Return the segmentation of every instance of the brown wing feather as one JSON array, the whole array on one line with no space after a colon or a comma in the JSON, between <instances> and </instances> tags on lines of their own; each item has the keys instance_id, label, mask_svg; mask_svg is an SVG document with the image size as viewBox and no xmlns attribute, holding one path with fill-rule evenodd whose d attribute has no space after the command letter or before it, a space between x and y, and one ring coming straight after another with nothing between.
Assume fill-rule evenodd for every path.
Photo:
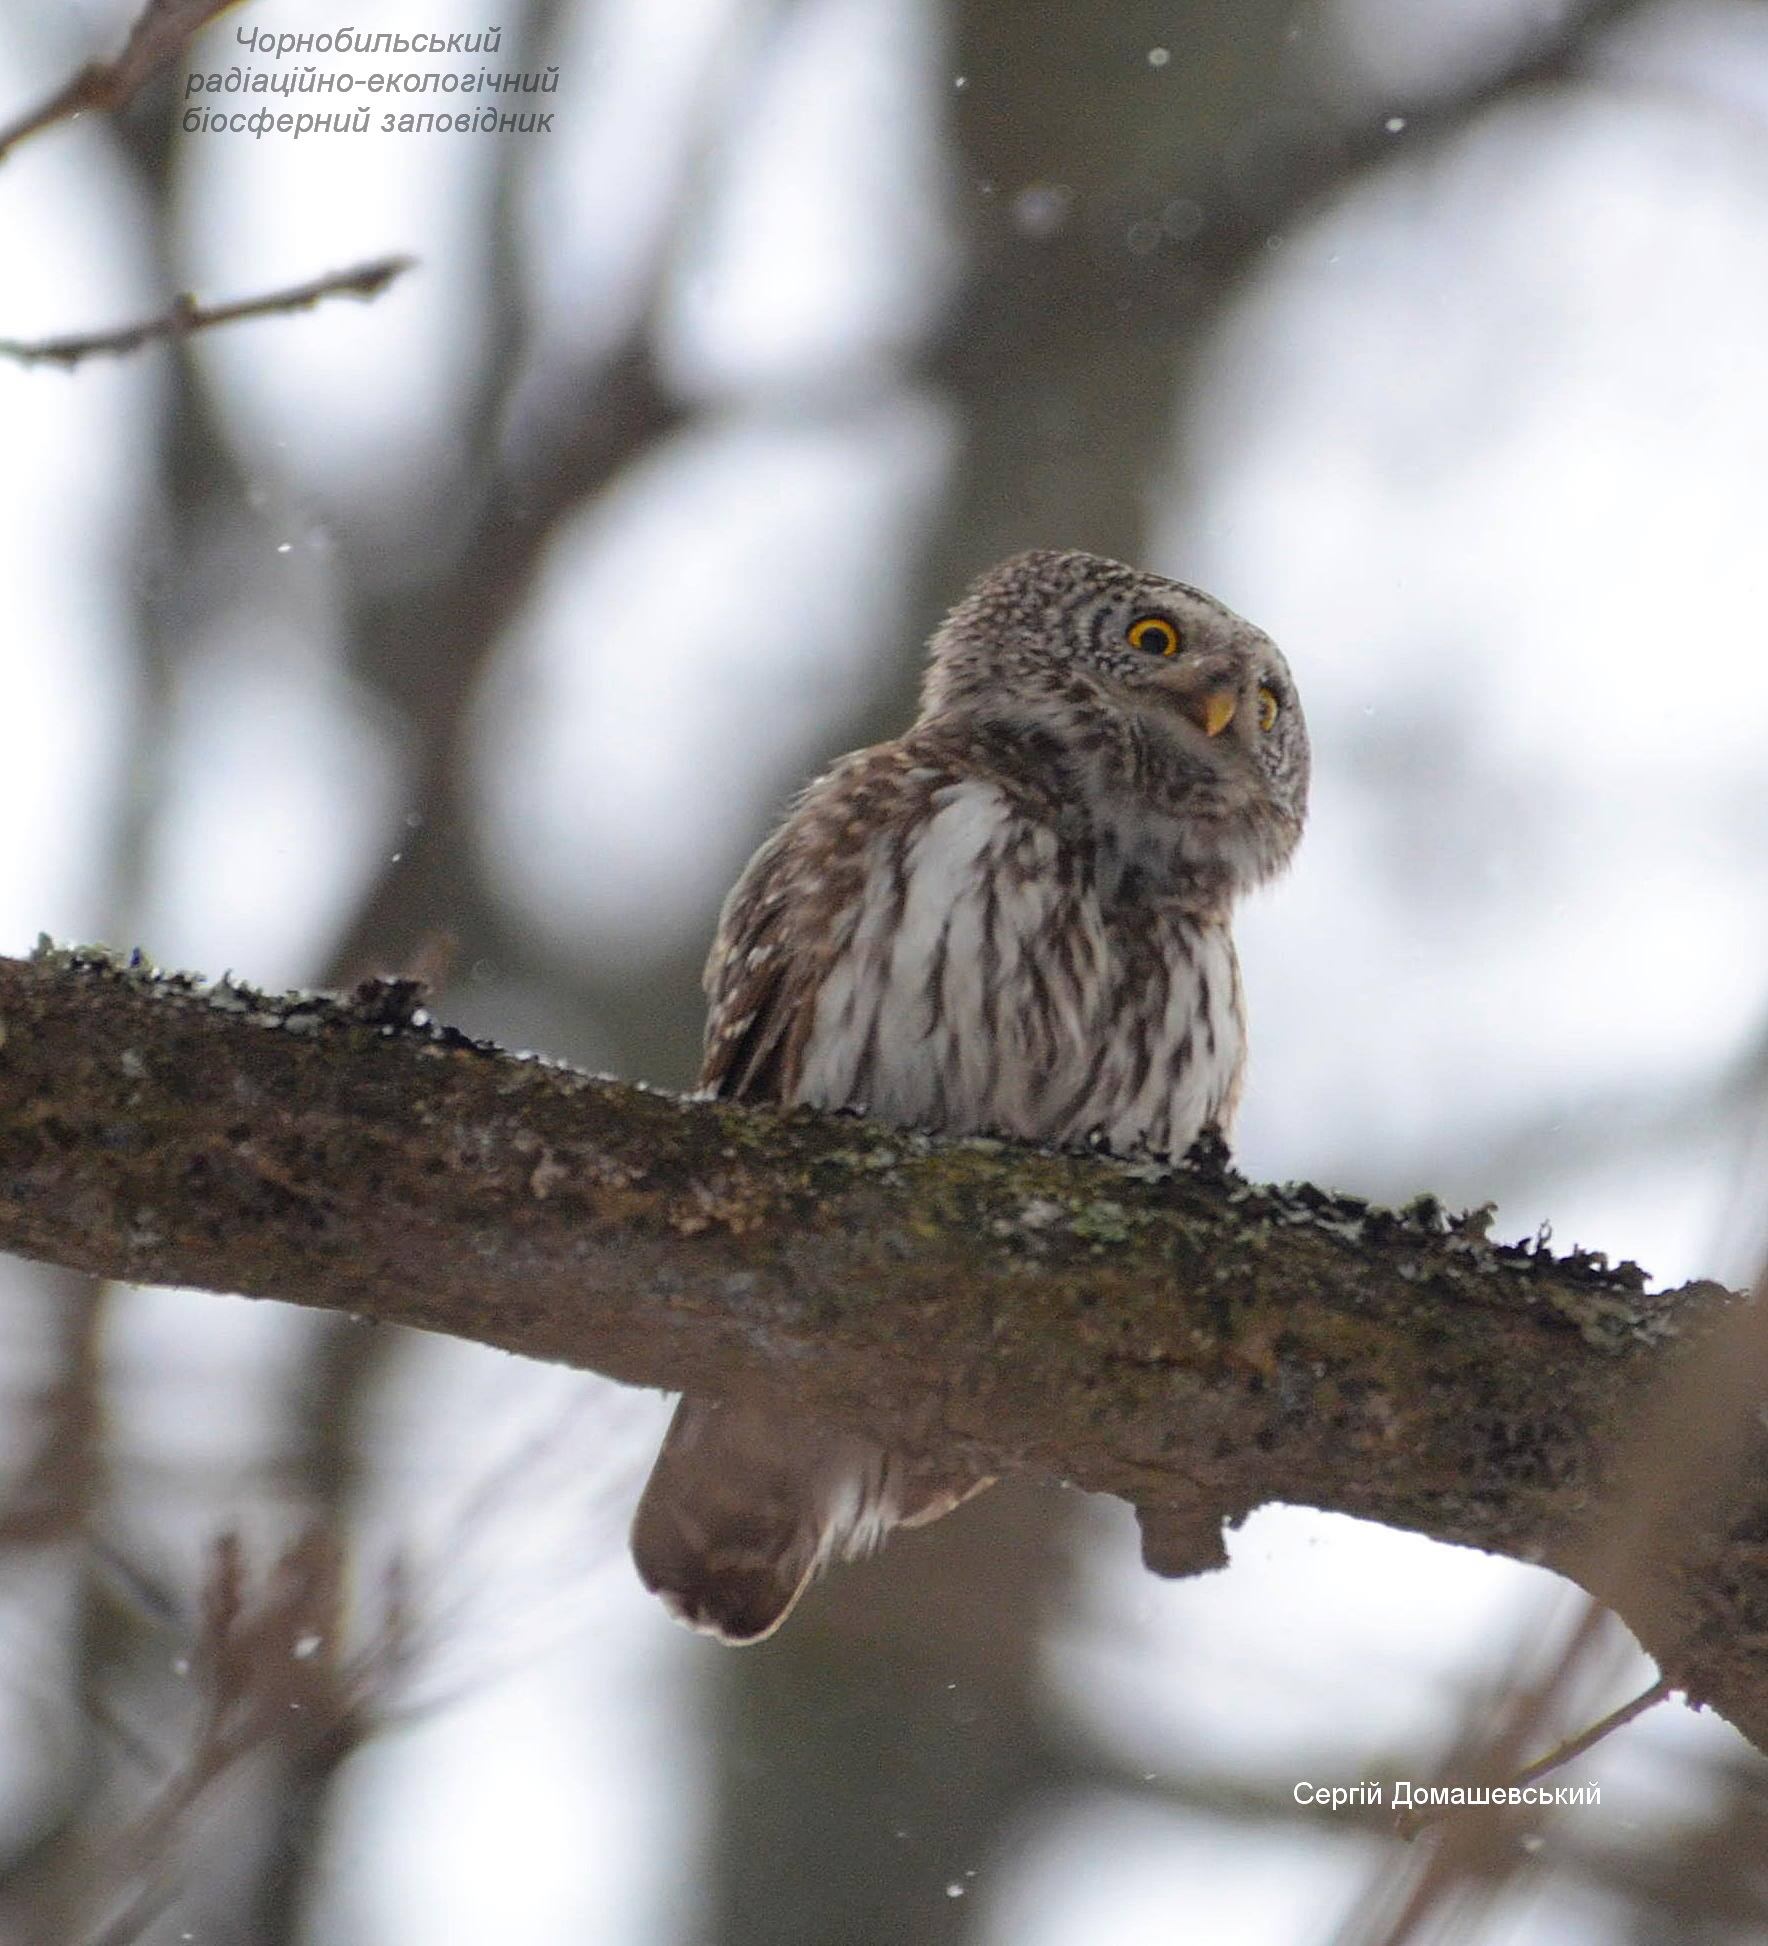
<instances>
[{"instance_id":1,"label":"brown wing feather","mask_svg":"<svg viewBox=\"0 0 1768 1946\"><path fill-rule=\"evenodd\" d=\"M935 1519L988 1482L940 1477L936 1469L912 1468L874 1442L809 1419L782 1420L777 1412L744 1401L681 1400L635 1514L631 1545L641 1578L681 1620L731 1643L759 1641L778 1627L825 1559L873 1545L887 1526ZM896 746L882 746L848 759L808 789L783 827L757 853L725 902L703 979L710 1007L700 1087L721 1099L789 1103L795 1095L815 1021L817 996L837 953L840 915L861 890L863 835L889 816L913 815L905 785L914 775L924 795L930 773Z\"/></svg>"},{"instance_id":2,"label":"brown wing feather","mask_svg":"<svg viewBox=\"0 0 1768 1946\"><path fill-rule=\"evenodd\" d=\"M845 758L805 790L783 825L755 855L725 902L703 976L709 1009L701 1082L702 1090L727 1099L788 1102L793 1098L814 1024L817 995L835 954L836 918L859 892L864 867L862 838L884 818L905 813L902 786L907 767L901 745L882 745Z\"/></svg>"},{"instance_id":3,"label":"brown wing feather","mask_svg":"<svg viewBox=\"0 0 1768 1946\"><path fill-rule=\"evenodd\" d=\"M704 975L709 1011L700 1083L704 1091L725 1098L764 1101L789 1100L809 1029L821 969L807 965L794 939L790 826L759 852L726 901Z\"/></svg>"}]
</instances>

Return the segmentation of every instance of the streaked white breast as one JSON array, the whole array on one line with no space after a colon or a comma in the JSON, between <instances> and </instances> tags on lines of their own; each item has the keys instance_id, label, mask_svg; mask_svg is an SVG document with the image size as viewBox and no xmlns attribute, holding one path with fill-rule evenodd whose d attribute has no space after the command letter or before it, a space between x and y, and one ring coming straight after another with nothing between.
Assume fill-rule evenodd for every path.
<instances>
[{"instance_id":1,"label":"streaked white breast","mask_svg":"<svg viewBox=\"0 0 1768 1946\"><path fill-rule=\"evenodd\" d=\"M1200 921L1159 902L1103 907L1088 859L1064 850L1054 830L1016 812L998 786L971 780L936 792L934 814L909 838L883 833L874 839L860 896L835 921L837 952L821 990L795 1100L818 1106L860 1108L882 1119L961 1132L997 1132L1034 1140L1072 1143L1097 1133L1114 1148L1179 1153L1230 1105L1243 1056L1234 955L1226 925Z\"/></svg>"}]
</instances>

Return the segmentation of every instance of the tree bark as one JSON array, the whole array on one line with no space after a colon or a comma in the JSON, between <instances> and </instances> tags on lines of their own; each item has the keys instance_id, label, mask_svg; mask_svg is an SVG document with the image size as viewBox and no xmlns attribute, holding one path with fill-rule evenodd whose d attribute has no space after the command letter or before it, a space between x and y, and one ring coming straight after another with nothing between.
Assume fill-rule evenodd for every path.
<instances>
[{"instance_id":1,"label":"tree bark","mask_svg":"<svg viewBox=\"0 0 1768 1946\"><path fill-rule=\"evenodd\" d=\"M1309 1186L1255 1187L1207 1152L1182 1167L923 1135L851 1118L692 1101L504 1053L429 1022L411 985L371 983L349 999L264 994L51 949L30 961L0 960L0 1247L97 1275L241 1292L432 1329L646 1385L761 1396L991 1471L1040 1470L1136 1504L1151 1567L1174 1573L1220 1564L1220 1526L1273 1499L1325 1507L1579 1574L1633 1624L1670 1679L1768 1746L1768 1468L1744 1465L1723 1507L1709 1494L1677 1529L1673 1558L1609 1566L1592 1540L1621 1470L1616 1458L1655 1384L1738 1312L1732 1295L1709 1283L1651 1295L1637 1266L1488 1240L1484 1213L1452 1220L1429 1198L1394 1213Z\"/></svg>"}]
</instances>

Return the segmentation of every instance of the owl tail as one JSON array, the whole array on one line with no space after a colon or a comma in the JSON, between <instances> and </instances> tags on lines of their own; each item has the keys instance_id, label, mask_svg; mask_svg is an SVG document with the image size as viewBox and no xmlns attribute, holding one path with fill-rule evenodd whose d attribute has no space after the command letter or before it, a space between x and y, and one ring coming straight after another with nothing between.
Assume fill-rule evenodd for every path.
<instances>
[{"instance_id":1,"label":"owl tail","mask_svg":"<svg viewBox=\"0 0 1768 1946\"><path fill-rule=\"evenodd\" d=\"M878 1443L813 1422L787 1420L761 1406L684 1398L678 1406L635 1514L630 1545L640 1577L679 1621L730 1644L764 1640L785 1620L811 1578L829 1559L869 1552L894 1527L936 1519L986 1482L967 1479L959 1486L914 1477Z\"/></svg>"}]
</instances>

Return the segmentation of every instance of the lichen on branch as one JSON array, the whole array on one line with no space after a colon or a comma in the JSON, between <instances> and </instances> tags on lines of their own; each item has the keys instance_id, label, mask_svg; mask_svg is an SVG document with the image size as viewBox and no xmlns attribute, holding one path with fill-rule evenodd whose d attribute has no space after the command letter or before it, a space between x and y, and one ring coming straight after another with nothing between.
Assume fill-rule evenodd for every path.
<instances>
[{"instance_id":1,"label":"lichen on branch","mask_svg":"<svg viewBox=\"0 0 1768 1946\"><path fill-rule=\"evenodd\" d=\"M920 1134L859 1119L686 1099L479 1044L431 1019L410 983L371 983L350 996L264 994L90 952L45 948L31 961L0 959L0 1248L102 1276L232 1291L413 1325L659 1387L758 1395L995 1471L1029 1468L1130 1499L1141 1511L1150 1563L1171 1572L1219 1560L1220 1524L1270 1500L1305 1502L1573 1571L1613 1479L1615 1451L1653 1385L1737 1308L1717 1285L1651 1294L1637 1266L1489 1238L1489 1209L1454 1218L1429 1196L1395 1212L1309 1186L1257 1187L1208 1150L1180 1166ZM1671 1675L1768 1743L1768 1611L1757 1532L1768 1532L1768 1494L1754 1488L1659 1574L1647 1632Z\"/></svg>"}]
</instances>

